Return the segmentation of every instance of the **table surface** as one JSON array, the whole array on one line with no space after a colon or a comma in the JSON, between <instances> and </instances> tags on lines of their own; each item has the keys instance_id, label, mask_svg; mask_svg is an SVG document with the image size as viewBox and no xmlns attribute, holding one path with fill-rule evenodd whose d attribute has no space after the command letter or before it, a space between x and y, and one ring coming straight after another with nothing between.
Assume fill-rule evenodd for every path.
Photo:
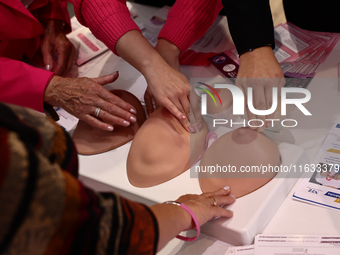
<instances>
[{"instance_id":1,"label":"table surface","mask_svg":"<svg viewBox=\"0 0 340 255\"><path fill-rule=\"evenodd\" d=\"M298 120L298 127L287 129L281 134L271 133L271 138L292 143L303 148L311 160L315 157L333 123L340 120L340 92L338 92L338 64L340 60L340 40L327 59L320 67L317 74L307 88L311 91L312 99L304 106L312 113L312 117L307 117L297 110L293 112L292 118ZM340 235L340 212L316 206L293 200L292 195L302 179L299 179L275 215L262 233L271 234L293 234ZM120 169L125 169L125 160L113 160L114 154L127 155L130 143L113 151L92 156L80 156L80 174L84 183L96 189L103 190L116 190L110 182L112 175ZM128 90L141 99L146 86L146 82L143 76L125 61L111 53L106 56L101 62L89 71L88 76L93 77L107 74L119 69L120 77L116 82L105 87L109 89L118 88ZM188 243L174 239L158 254L224 254L230 245L202 234L196 241ZM223 78L215 67L200 67L182 66L180 71L189 78ZM151 17L158 8L129 3L132 12L138 15L135 21L139 22ZM123 195L128 197L131 195L123 192ZM141 202L150 203L140 198Z\"/></svg>"}]
</instances>

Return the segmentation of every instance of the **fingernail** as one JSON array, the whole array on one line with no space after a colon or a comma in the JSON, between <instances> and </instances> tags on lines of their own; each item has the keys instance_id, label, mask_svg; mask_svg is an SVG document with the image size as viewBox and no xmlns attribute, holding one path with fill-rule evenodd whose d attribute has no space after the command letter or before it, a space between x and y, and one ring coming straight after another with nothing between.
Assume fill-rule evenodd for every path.
<instances>
[{"instance_id":1,"label":"fingernail","mask_svg":"<svg viewBox=\"0 0 340 255\"><path fill-rule=\"evenodd\" d=\"M229 186L226 186L222 189L227 190L231 189L230 188Z\"/></svg>"},{"instance_id":2,"label":"fingernail","mask_svg":"<svg viewBox=\"0 0 340 255\"><path fill-rule=\"evenodd\" d=\"M197 126L201 129L202 128L202 124L200 124Z\"/></svg>"},{"instance_id":3,"label":"fingernail","mask_svg":"<svg viewBox=\"0 0 340 255\"><path fill-rule=\"evenodd\" d=\"M136 118L132 116L130 118L131 122L136 122Z\"/></svg>"},{"instance_id":4,"label":"fingernail","mask_svg":"<svg viewBox=\"0 0 340 255\"><path fill-rule=\"evenodd\" d=\"M189 129L190 133L195 133L195 129L191 127L190 126L190 131Z\"/></svg>"},{"instance_id":5,"label":"fingernail","mask_svg":"<svg viewBox=\"0 0 340 255\"><path fill-rule=\"evenodd\" d=\"M125 126L129 126L130 124L130 122L126 121L124 121L123 124Z\"/></svg>"},{"instance_id":6,"label":"fingernail","mask_svg":"<svg viewBox=\"0 0 340 255\"><path fill-rule=\"evenodd\" d=\"M184 119L182 120L186 119L186 116L185 115L181 115L181 119Z\"/></svg>"},{"instance_id":7,"label":"fingernail","mask_svg":"<svg viewBox=\"0 0 340 255\"><path fill-rule=\"evenodd\" d=\"M197 134L200 130L199 127L195 127L195 131Z\"/></svg>"},{"instance_id":8,"label":"fingernail","mask_svg":"<svg viewBox=\"0 0 340 255\"><path fill-rule=\"evenodd\" d=\"M135 109L131 108L130 111L131 113L136 114L137 113Z\"/></svg>"},{"instance_id":9,"label":"fingernail","mask_svg":"<svg viewBox=\"0 0 340 255\"><path fill-rule=\"evenodd\" d=\"M108 126L107 129L109 131L113 131L113 126Z\"/></svg>"},{"instance_id":10,"label":"fingernail","mask_svg":"<svg viewBox=\"0 0 340 255\"><path fill-rule=\"evenodd\" d=\"M46 65L45 68L46 70L50 71L51 66L50 65Z\"/></svg>"},{"instance_id":11,"label":"fingernail","mask_svg":"<svg viewBox=\"0 0 340 255\"><path fill-rule=\"evenodd\" d=\"M230 197L236 198L236 196L234 195L230 195Z\"/></svg>"}]
</instances>

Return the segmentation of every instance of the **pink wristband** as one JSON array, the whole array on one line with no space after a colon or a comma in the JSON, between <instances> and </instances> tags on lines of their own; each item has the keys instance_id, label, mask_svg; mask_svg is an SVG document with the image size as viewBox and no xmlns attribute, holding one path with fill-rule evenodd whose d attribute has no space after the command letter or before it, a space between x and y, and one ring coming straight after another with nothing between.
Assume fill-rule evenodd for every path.
<instances>
[{"instance_id":1,"label":"pink wristband","mask_svg":"<svg viewBox=\"0 0 340 255\"><path fill-rule=\"evenodd\" d=\"M196 236L194 237L187 237L179 235L176 236L176 238L177 238L184 241L193 241L197 239L200 234L200 226L199 224L196 216L190 208L185 205L185 204L174 201L166 201L168 202L164 202L164 204L171 204L179 206L186 210L190 215L191 216L193 221L194 221L197 232Z\"/></svg>"}]
</instances>

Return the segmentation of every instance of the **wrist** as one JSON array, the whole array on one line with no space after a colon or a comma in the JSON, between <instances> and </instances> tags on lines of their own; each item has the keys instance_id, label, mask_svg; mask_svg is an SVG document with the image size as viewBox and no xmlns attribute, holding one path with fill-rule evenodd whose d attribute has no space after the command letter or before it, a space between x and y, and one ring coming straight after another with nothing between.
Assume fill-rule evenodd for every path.
<instances>
[{"instance_id":1,"label":"wrist","mask_svg":"<svg viewBox=\"0 0 340 255\"><path fill-rule=\"evenodd\" d=\"M60 77L61 76L54 75L49 82L46 87L44 92L43 99L44 102L54 106L58 106L56 100L57 96L55 92L56 92L56 87L61 83L64 78Z\"/></svg>"}]
</instances>

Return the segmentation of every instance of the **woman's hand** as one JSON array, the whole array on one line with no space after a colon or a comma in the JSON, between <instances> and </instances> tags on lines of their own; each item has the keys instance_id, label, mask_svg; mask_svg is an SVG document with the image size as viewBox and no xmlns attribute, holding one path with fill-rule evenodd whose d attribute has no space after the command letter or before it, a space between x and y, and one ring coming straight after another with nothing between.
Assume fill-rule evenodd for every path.
<instances>
[{"instance_id":1,"label":"woman's hand","mask_svg":"<svg viewBox=\"0 0 340 255\"><path fill-rule=\"evenodd\" d=\"M113 131L113 125L129 126L131 122L136 122L136 110L133 106L106 90L103 86L114 81L118 78L118 71L110 75L103 76L96 78L63 78L59 76L54 76L46 88L44 95L44 102L48 103L54 106L61 107L71 114L93 126L106 131ZM97 107L101 109L99 113L98 118L94 116Z\"/></svg>"},{"instance_id":2,"label":"woman's hand","mask_svg":"<svg viewBox=\"0 0 340 255\"><path fill-rule=\"evenodd\" d=\"M244 53L240 57L240 65L236 81L236 85L242 88L245 95L246 103L247 101L247 91L248 87L253 87L253 105L256 110L266 110L271 108L273 100L272 95L273 86L278 88L278 94L280 94L280 88L284 86L285 81L282 69L276 59L272 49L266 46L255 49L251 52ZM267 116L259 115L257 116L248 110L248 119L258 119L264 121L264 126L256 128L258 131L262 132L265 128L270 126L270 122L266 122L266 119L274 119L274 113ZM253 125L260 126L261 122L256 124L254 121Z\"/></svg>"},{"instance_id":3,"label":"woman's hand","mask_svg":"<svg viewBox=\"0 0 340 255\"><path fill-rule=\"evenodd\" d=\"M230 190L228 186L223 189L220 189L214 192L210 192L199 195L185 195L176 200L178 202L183 203L192 210L198 220L200 226L208 221L216 217L222 217L229 218L233 216L233 212L219 206L232 204L236 201L235 196L230 195ZM191 229L195 226L189 213L181 207L170 204L159 204L151 207L152 210L157 220L159 228L159 236L158 251L169 241L182 231ZM216 205L214 205L214 201L216 201Z\"/></svg>"},{"instance_id":4,"label":"woman's hand","mask_svg":"<svg viewBox=\"0 0 340 255\"><path fill-rule=\"evenodd\" d=\"M48 20L43 23L43 25L45 28L45 32L42 37L41 44L41 51L43 56L43 60L46 70L53 71L58 75L62 76L66 76L69 71L71 70L74 63L75 57L75 49L72 43L68 39L63 32L62 22L58 20ZM55 53L57 56L57 62L56 66L53 66L53 56Z\"/></svg>"},{"instance_id":5,"label":"woman's hand","mask_svg":"<svg viewBox=\"0 0 340 255\"><path fill-rule=\"evenodd\" d=\"M173 69L144 37L138 30L131 30L124 34L117 42L115 50L120 56L143 74L148 84L149 91L158 103L168 109L180 122L189 133L190 129L190 84L187 78L177 70Z\"/></svg>"}]
</instances>

